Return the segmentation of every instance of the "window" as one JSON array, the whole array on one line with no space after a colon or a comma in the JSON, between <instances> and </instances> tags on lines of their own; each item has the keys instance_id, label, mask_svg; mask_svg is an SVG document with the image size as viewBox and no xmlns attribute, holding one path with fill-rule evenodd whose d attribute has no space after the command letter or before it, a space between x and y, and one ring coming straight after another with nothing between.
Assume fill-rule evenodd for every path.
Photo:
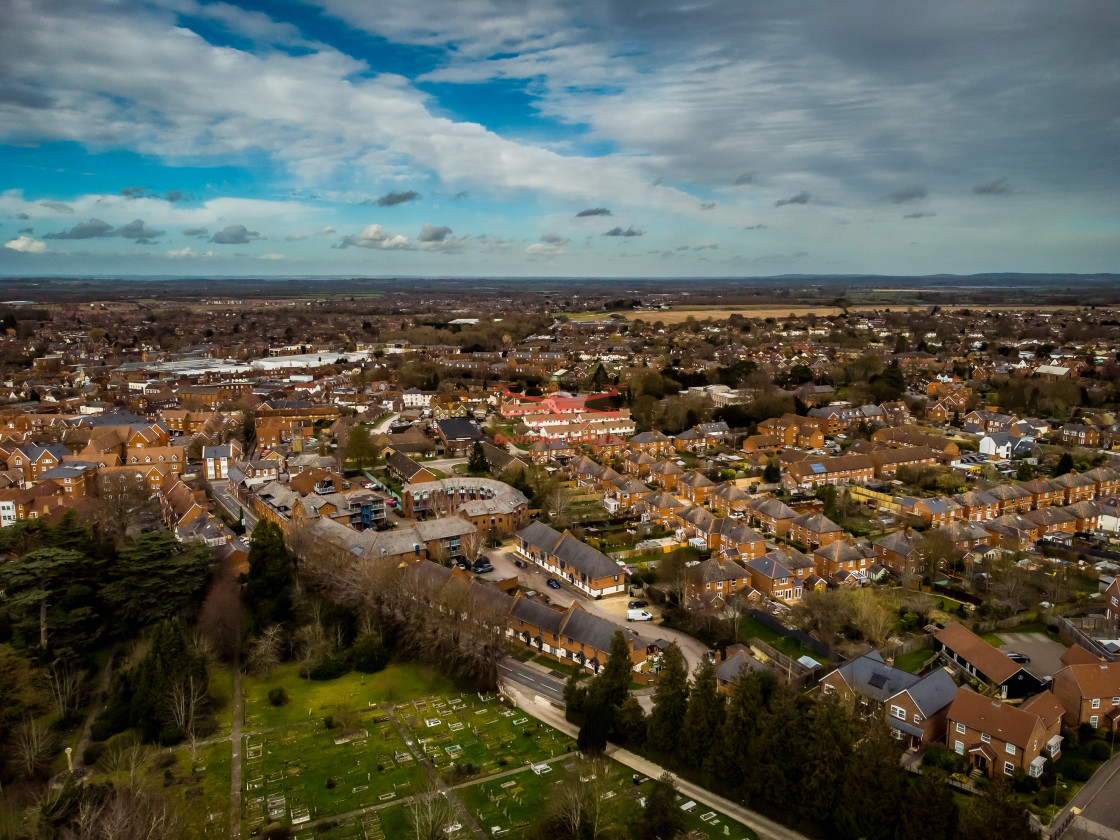
<instances>
[{"instance_id":1,"label":"window","mask_svg":"<svg viewBox=\"0 0 1120 840\"><path fill-rule=\"evenodd\" d=\"M1004 773L1009 776L1013 775L1015 768L1013 762L1005 762L1004 767Z\"/></svg>"},{"instance_id":2,"label":"window","mask_svg":"<svg viewBox=\"0 0 1120 840\"><path fill-rule=\"evenodd\" d=\"M982 733L981 738L982 742L986 743L990 743L991 739L990 734L986 733Z\"/></svg>"},{"instance_id":3,"label":"window","mask_svg":"<svg viewBox=\"0 0 1120 840\"><path fill-rule=\"evenodd\" d=\"M918 714L916 712L913 716L913 720L911 721L915 724L919 724L921 720L921 716Z\"/></svg>"},{"instance_id":4,"label":"window","mask_svg":"<svg viewBox=\"0 0 1120 840\"><path fill-rule=\"evenodd\" d=\"M1091 709L1100 709L1100 698L1094 698L1091 702Z\"/></svg>"},{"instance_id":5,"label":"window","mask_svg":"<svg viewBox=\"0 0 1120 840\"><path fill-rule=\"evenodd\" d=\"M1016 754L1016 746L1010 743L1006 743L1006 752L1011 755Z\"/></svg>"},{"instance_id":6,"label":"window","mask_svg":"<svg viewBox=\"0 0 1120 840\"><path fill-rule=\"evenodd\" d=\"M896 718L902 720L906 720L906 710L896 705L891 705L891 714Z\"/></svg>"},{"instance_id":7,"label":"window","mask_svg":"<svg viewBox=\"0 0 1120 840\"><path fill-rule=\"evenodd\" d=\"M1095 728L1098 726L1099 718L1097 715L1094 715L1089 718L1089 722L1091 726Z\"/></svg>"},{"instance_id":8,"label":"window","mask_svg":"<svg viewBox=\"0 0 1120 840\"><path fill-rule=\"evenodd\" d=\"M964 746L963 742L958 740L954 744L954 751L958 754L963 755L964 751Z\"/></svg>"},{"instance_id":9,"label":"window","mask_svg":"<svg viewBox=\"0 0 1120 840\"><path fill-rule=\"evenodd\" d=\"M964 724L957 722L956 725L956 730L958 734L965 734L966 728Z\"/></svg>"},{"instance_id":10,"label":"window","mask_svg":"<svg viewBox=\"0 0 1120 840\"><path fill-rule=\"evenodd\" d=\"M1117 696L1112 698L1112 702L1113 706L1120 706L1120 696Z\"/></svg>"}]
</instances>

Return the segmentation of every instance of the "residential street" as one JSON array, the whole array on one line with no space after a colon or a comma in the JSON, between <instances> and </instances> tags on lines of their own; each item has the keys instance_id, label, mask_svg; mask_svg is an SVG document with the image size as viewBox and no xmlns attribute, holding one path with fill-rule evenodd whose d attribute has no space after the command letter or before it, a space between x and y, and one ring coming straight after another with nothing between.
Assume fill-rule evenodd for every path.
<instances>
[{"instance_id":1,"label":"residential street","mask_svg":"<svg viewBox=\"0 0 1120 840\"><path fill-rule=\"evenodd\" d=\"M1078 792L1067 806L1051 823L1051 829L1064 825L1067 815L1075 808L1080 809L1081 813L1061 836L1065 840L1120 840L1120 752L1100 768Z\"/></svg>"},{"instance_id":2,"label":"residential street","mask_svg":"<svg viewBox=\"0 0 1120 840\"><path fill-rule=\"evenodd\" d=\"M259 518L250 510L242 506L230 491L227 483L223 481L213 481L208 483L211 496L224 511L236 521L242 514L247 536L250 536Z\"/></svg>"}]
</instances>

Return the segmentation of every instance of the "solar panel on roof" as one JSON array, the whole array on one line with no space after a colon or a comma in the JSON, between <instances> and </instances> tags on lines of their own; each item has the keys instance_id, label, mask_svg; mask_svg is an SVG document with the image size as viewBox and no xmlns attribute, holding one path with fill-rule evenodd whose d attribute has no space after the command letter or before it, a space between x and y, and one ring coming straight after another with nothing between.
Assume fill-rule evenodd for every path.
<instances>
[{"instance_id":1,"label":"solar panel on roof","mask_svg":"<svg viewBox=\"0 0 1120 840\"><path fill-rule=\"evenodd\" d=\"M877 688L881 688L885 686L887 680L885 675L881 673L875 673L868 679L868 684L872 687Z\"/></svg>"},{"instance_id":2,"label":"solar panel on roof","mask_svg":"<svg viewBox=\"0 0 1120 840\"><path fill-rule=\"evenodd\" d=\"M816 474L821 474L826 472L826 469L824 465L820 463L815 463L811 464L812 471Z\"/></svg>"}]
</instances>

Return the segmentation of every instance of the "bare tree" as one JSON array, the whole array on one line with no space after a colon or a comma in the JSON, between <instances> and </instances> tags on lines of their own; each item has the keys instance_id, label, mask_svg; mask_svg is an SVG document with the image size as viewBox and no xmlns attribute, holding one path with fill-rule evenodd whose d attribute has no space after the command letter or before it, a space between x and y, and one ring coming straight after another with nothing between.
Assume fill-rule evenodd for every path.
<instances>
[{"instance_id":1,"label":"bare tree","mask_svg":"<svg viewBox=\"0 0 1120 840\"><path fill-rule=\"evenodd\" d=\"M454 809L445 793L432 781L428 779L404 806L406 818L409 825L409 838L416 840L444 840L447 834L447 830L455 821Z\"/></svg>"},{"instance_id":2,"label":"bare tree","mask_svg":"<svg viewBox=\"0 0 1120 840\"><path fill-rule=\"evenodd\" d=\"M55 745L55 738L48 725L37 719L30 717L14 731L12 747L16 765L26 776L31 777L46 769Z\"/></svg>"},{"instance_id":3,"label":"bare tree","mask_svg":"<svg viewBox=\"0 0 1120 840\"><path fill-rule=\"evenodd\" d=\"M572 510L571 492L566 488L557 487L545 496L542 505L542 511L547 519L555 525L564 526L570 523Z\"/></svg>"},{"instance_id":4,"label":"bare tree","mask_svg":"<svg viewBox=\"0 0 1120 840\"><path fill-rule=\"evenodd\" d=\"M55 710L60 719L68 719L77 709L80 704L83 694L84 677L82 673L66 662L55 662L48 671L48 683Z\"/></svg>"},{"instance_id":5,"label":"bare tree","mask_svg":"<svg viewBox=\"0 0 1120 840\"><path fill-rule=\"evenodd\" d=\"M251 644L248 657L248 667L251 673L262 675L267 674L280 664L284 643L284 633L281 625L273 625L263 629L260 634Z\"/></svg>"},{"instance_id":6,"label":"bare tree","mask_svg":"<svg viewBox=\"0 0 1120 840\"><path fill-rule=\"evenodd\" d=\"M577 771L578 781L574 779L563 784L555 802L554 823L563 838L597 840L609 836L614 830L607 805L608 800L605 796L612 786L612 767L607 761L588 761L580 764Z\"/></svg>"},{"instance_id":7,"label":"bare tree","mask_svg":"<svg viewBox=\"0 0 1120 840\"><path fill-rule=\"evenodd\" d=\"M686 553L677 549L662 557L658 562L656 568L657 582L666 593L678 603L682 602L684 591L688 581L688 568L686 564Z\"/></svg>"},{"instance_id":8,"label":"bare tree","mask_svg":"<svg viewBox=\"0 0 1120 840\"><path fill-rule=\"evenodd\" d=\"M100 511L100 522L104 532L113 536L119 543L125 539L129 531L138 524L141 513L153 508L152 495L142 474L138 471L134 473L122 470L100 476L93 486Z\"/></svg>"},{"instance_id":9,"label":"bare tree","mask_svg":"<svg viewBox=\"0 0 1120 840\"><path fill-rule=\"evenodd\" d=\"M484 537L478 532L463 535L460 539L460 550L464 558L473 565L482 556L485 545Z\"/></svg>"},{"instance_id":10,"label":"bare tree","mask_svg":"<svg viewBox=\"0 0 1120 840\"><path fill-rule=\"evenodd\" d=\"M191 749L192 770L197 760L198 730L197 725L199 713L208 696L205 685L192 672L173 681L167 690L165 704L176 726L188 739Z\"/></svg>"}]
</instances>

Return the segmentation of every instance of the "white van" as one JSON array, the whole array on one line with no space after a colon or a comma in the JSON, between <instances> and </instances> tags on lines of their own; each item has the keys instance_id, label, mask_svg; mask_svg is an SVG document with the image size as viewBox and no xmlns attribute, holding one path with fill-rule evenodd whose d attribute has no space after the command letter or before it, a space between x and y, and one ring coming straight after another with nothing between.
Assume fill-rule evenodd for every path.
<instances>
[{"instance_id":1,"label":"white van","mask_svg":"<svg viewBox=\"0 0 1120 840\"><path fill-rule=\"evenodd\" d=\"M627 621L649 621L653 619L653 615L649 612L643 609L627 609Z\"/></svg>"}]
</instances>

